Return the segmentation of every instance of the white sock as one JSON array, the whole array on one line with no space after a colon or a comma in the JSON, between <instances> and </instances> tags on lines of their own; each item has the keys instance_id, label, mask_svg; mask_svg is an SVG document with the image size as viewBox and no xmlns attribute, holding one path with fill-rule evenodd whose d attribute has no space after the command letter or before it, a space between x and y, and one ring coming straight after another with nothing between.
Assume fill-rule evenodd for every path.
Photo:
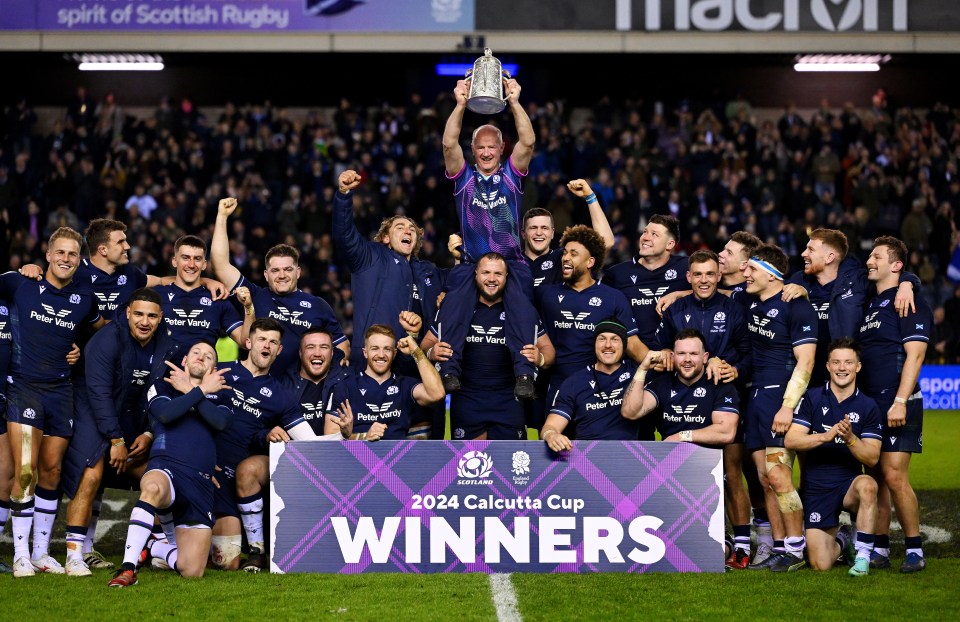
<instances>
[{"instance_id":1,"label":"white sock","mask_svg":"<svg viewBox=\"0 0 960 622\"><path fill-rule=\"evenodd\" d=\"M799 558L803 556L803 551L805 547L805 539L802 535L798 537L789 537L785 538L785 544L786 552L794 556Z\"/></svg>"},{"instance_id":2,"label":"white sock","mask_svg":"<svg viewBox=\"0 0 960 622\"><path fill-rule=\"evenodd\" d=\"M9 517L10 513L10 502L6 501L0 500L0 533L2 533L5 525Z\"/></svg>"},{"instance_id":3,"label":"white sock","mask_svg":"<svg viewBox=\"0 0 960 622\"><path fill-rule=\"evenodd\" d=\"M59 493L55 490L49 490L37 486L35 490L35 502L33 528L33 560L38 560L49 553L49 544L56 516L59 499Z\"/></svg>"},{"instance_id":4,"label":"white sock","mask_svg":"<svg viewBox=\"0 0 960 622\"><path fill-rule=\"evenodd\" d=\"M131 565L136 568L141 553L150 536L154 521L156 510L152 505L139 499L131 513L123 560L124 565Z\"/></svg>"},{"instance_id":5,"label":"white sock","mask_svg":"<svg viewBox=\"0 0 960 622\"><path fill-rule=\"evenodd\" d=\"M167 542L159 541L154 541L151 546L150 550L152 557L163 559L171 569L176 570L176 564L178 557L178 550L175 544L171 544Z\"/></svg>"},{"instance_id":6,"label":"white sock","mask_svg":"<svg viewBox=\"0 0 960 622\"><path fill-rule=\"evenodd\" d=\"M31 529L33 524L34 510L34 497L31 495L26 495L19 501L11 499L11 510L12 518L11 522L14 545L14 559L30 556L29 545Z\"/></svg>"},{"instance_id":7,"label":"white sock","mask_svg":"<svg viewBox=\"0 0 960 622\"><path fill-rule=\"evenodd\" d=\"M76 559L82 560L83 554L82 549L86 534L86 528L82 526L72 526L68 525L65 529L66 535L66 544L67 560Z\"/></svg>"},{"instance_id":8,"label":"white sock","mask_svg":"<svg viewBox=\"0 0 960 622\"><path fill-rule=\"evenodd\" d=\"M240 511L242 523L246 534L248 543L251 549L255 548L264 553L263 516L263 500L261 492L255 495L239 498L237 504Z\"/></svg>"}]
</instances>

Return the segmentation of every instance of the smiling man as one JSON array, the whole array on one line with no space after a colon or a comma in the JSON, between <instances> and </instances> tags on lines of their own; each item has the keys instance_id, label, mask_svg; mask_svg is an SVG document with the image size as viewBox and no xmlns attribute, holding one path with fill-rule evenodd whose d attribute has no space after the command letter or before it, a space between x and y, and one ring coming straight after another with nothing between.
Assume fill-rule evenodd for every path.
<instances>
[{"instance_id":1,"label":"smiling man","mask_svg":"<svg viewBox=\"0 0 960 622\"><path fill-rule=\"evenodd\" d=\"M475 305L473 279L474 265L487 252L497 252L506 260L509 271L503 302L509 319L505 327L506 343L513 359L516 382L514 392L518 399L534 398L536 368L521 353L539 322L533 304L534 281L521 244L520 213L522 198L522 183L532 158L535 136L530 120L519 101L521 88L515 79L504 79L504 91L509 109L514 117L518 139L509 158L503 163L504 143L501 131L493 125L482 125L473 132L471 143L474 165L467 165L460 142L463 117L469 92L469 81L459 80L454 90L455 106L446 123L442 141L446 175L454 184L454 196L463 244L462 263L451 271L446 285L447 295L437 317L437 326L442 329L442 339L453 347L453 354L439 366L446 391L452 393L460 388L461 356Z\"/></svg>"},{"instance_id":2,"label":"smiling man","mask_svg":"<svg viewBox=\"0 0 960 622\"><path fill-rule=\"evenodd\" d=\"M745 266L746 293L756 297L749 309L748 324L754 367L753 384L747 409L745 441L747 450L751 452L764 492L775 543L773 556L751 566L781 572L796 571L804 566L803 551L805 544L802 528L802 504L792 480L794 453L784 448L784 437L791 424L794 410L808 385L814 361L818 334L817 318L812 306L806 299L795 299L787 302L782 299L784 272L789 264L786 255L778 246L762 245Z\"/></svg>"},{"instance_id":3,"label":"smiling man","mask_svg":"<svg viewBox=\"0 0 960 622\"><path fill-rule=\"evenodd\" d=\"M138 584L137 570L142 551L148 542L154 556L160 558L183 577L202 577L210 554L215 492L216 436L231 425L233 414L230 405L230 389L225 378L228 369L217 369L217 353L212 344L202 341L188 345L180 367L166 360L168 372L154 382L147 392L148 410L156 435L147 469L140 483L140 497L130 515L122 566L108 583L110 587L124 588ZM158 515L167 534L167 542L150 540L150 531Z\"/></svg>"},{"instance_id":4,"label":"smiling man","mask_svg":"<svg viewBox=\"0 0 960 622\"><path fill-rule=\"evenodd\" d=\"M93 506L101 486L123 488L136 487L145 470L153 437L146 414L145 397L155 356L165 352L168 339L165 331L158 331L163 322L159 294L144 287L133 292L128 301L123 322L116 321L95 334L85 348L82 362L86 368L85 389L76 393L74 434L64 460L60 491L71 500L67 510L66 523L67 561L65 565L66 574L72 576L91 576L83 551Z\"/></svg>"},{"instance_id":5,"label":"smiling man","mask_svg":"<svg viewBox=\"0 0 960 622\"><path fill-rule=\"evenodd\" d=\"M216 439L219 488L216 492L214 510L216 522L213 528L212 561L217 567L230 570L238 567L241 539L241 517L251 511L250 502L238 497L237 479L241 464L252 457L261 462L265 460L270 432L279 427L287 434L300 424L306 426L295 398L270 372L273 365L282 348L283 328L277 320L262 317L253 322L245 347L250 351L245 361L226 363L223 367L228 370L225 377L231 388L230 400L234 414L233 424ZM252 552L264 553L263 536L261 532L249 542ZM240 288L237 293L249 306L250 300L244 296L246 288Z\"/></svg>"},{"instance_id":6,"label":"smiling man","mask_svg":"<svg viewBox=\"0 0 960 622\"><path fill-rule=\"evenodd\" d=\"M444 392L440 376L411 335L419 333L420 318L406 311L401 317L401 323L407 335L398 341L390 326L372 325L365 334L363 353L367 363L364 370L339 383L334 390L329 414L354 420L352 440L405 440L416 424L417 406L426 406L444 399ZM416 361L420 376L419 380L395 374L391 367L398 352L402 352Z\"/></svg>"},{"instance_id":7,"label":"smiling man","mask_svg":"<svg viewBox=\"0 0 960 622\"><path fill-rule=\"evenodd\" d=\"M235 291L239 287L247 287L252 294L255 316L273 318L284 326L284 348L274 365L275 371L281 375L296 368L300 337L309 329L315 327L326 329L334 338L334 344L349 358L350 346L330 305L323 299L299 290L298 283L301 273L298 250L286 244L278 244L267 251L264 260L265 268L263 274L267 284L266 288L260 287L241 275L240 271L230 263L227 224L229 218L239 206L236 198L224 198L219 201L218 210L211 246L211 263L216 276Z\"/></svg>"},{"instance_id":8,"label":"smiling man","mask_svg":"<svg viewBox=\"0 0 960 622\"><path fill-rule=\"evenodd\" d=\"M656 329L659 324L657 305L661 297L670 293L685 290L688 284L681 276L686 271L687 258L671 254L679 242L679 222L675 217L664 215L654 215L644 229L640 238L637 256L630 260L613 266L606 271L602 279L605 284L621 291L629 299L640 340L648 347L654 347Z\"/></svg>"},{"instance_id":9,"label":"smiling man","mask_svg":"<svg viewBox=\"0 0 960 622\"><path fill-rule=\"evenodd\" d=\"M221 331L242 346L245 342L247 330L255 318L252 313L241 316L230 302L223 300L213 300L201 282L203 271L206 267L206 245L199 237L190 235L179 238L175 243L171 264L177 272L173 284L155 287L155 291L161 296L164 321L176 345L184 348L201 340L214 345Z\"/></svg>"},{"instance_id":10,"label":"smiling man","mask_svg":"<svg viewBox=\"0 0 960 622\"><path fill-rule=\"evenodd\" d=\"M909 573L923 570L927 564L922 550L917 497L909 480L909 467L912 454L922 452L923 399L918 382L929 339L932 322L932 312L928 303L920 296L917 301L917 309L902 317L896 312L894 299L908 253L907 245L890 235L877 238L866 264L868 280L874 285L876 295L868 306L859 331L865 369L860 384L863 391L877 402L884 425L879 467L873 472L880 484L877 541L871 567L889 568L889 534L892 503L904 534L906 557L900 568L901 572Z\"/></svg>"},{"instance_id":11,"label":"smiling man","mask_svg":"<svg viewBox=\"0 0 960 622\"><path fill-rule=\"evenodd\" d=\"M556 350L556 363L553 368L548 396L548 403L554 398L563 381L578 371L593 364L595 358L593 348L597 323L602 319L614 317L626 330L624 344L626 355L635 361L642 360L648 350L636 336L636 329L628 302L622 293L597 281L592 273L602 268L604 253L603 241L598 233L582 224L566 230L560 244L563 249L562 269L563 283L543 286L537 290L538 306L548 335ZM652 440L653 432L652 427L641 431L642 440ZM574 438L573 425L567 428L567 436Z\"/></svg>"},{"instance_id":12,"label":"smiling man","mask_svg":"<svg viewBox=\"0 0 960 622\"><path fill-rule=\"evenodd\" d=\"M801 401L785 440L787 449L807 454L801 466L806 536L811 567L816 570L829 570L842 552L852 566L848 573L854 577L866 576L869 571L878 518L877 485L873 478L863 473L863 467L873 468L879 459L882 434L881 416L875 401L858 390L856 383L861 364L859 345L851 338L845 337L830 343L827 363L829 382L824 386L811 388ZM846 528L839 526L839 513L846 510L856 517L856 537Z\"/></svg>"},{"instance_id":13,"label":"smiling man","mask_svg":"<svg viewBox=\"0 0 960 622\"><path fill-rule=\"evenodd\" d=\"M73 432L74 400L67 358L82 324L98 330L105 322L98 310L92 290L88 286L73 280L81 258L81 235L73 229L61 227L50 236L46 258L49 264L44 277L38 282L11 271L0 276L0 298L10 302L9 316L12 328L13 355L11 359L6 420L14 467L14 477L11 498L12 529L14 538L14 577L34 576L36 570L58 574L65 571L47 552L59 498L58 491L62 460ZM34 550L32 558L29 549L31 526L34 531Z\"/></svg>"},{"instance_id":14,"label":"smiling man","mask_svg":"<svg viewBox=\"0 0 960 622\"><path fill-rule=\"evenodd\" d=\"M594 331L594 363L568 377L561 385L548 414L540 436L550 449L557 452L572 449L571 438L563 433L572 422L576 424L576 437L581 440L635 440L638 434L639 424L620 415L625 391L638 365L633 361L625 358L628 337L626 327L616 318L609 318L597 322Z\"/></svg>"},{"instance_id":15,"label":"smiling man","mask_svg":"<svg viewBox=\"0 0 960 622\"><path fill-rule=\"evenodd\" d=\"M681 442L692 442L705 446L722 448L734 440L739 416L737 391L730 385L715 383L706 376L708 356L705 337L695 328L681 330L676 334L672 349L674 373L659 376L644 387L645 374L663 358L662 352L650 351L642 362L629 386L623 402L622 415L629 420L639 419L655 411L659 412L657 427L664 441Z\"/></svg>"},{"instance_id":16,"label":"smiling man","mask_svg":"<svg viewBox=\"0 0 960 622\"><path fill-rule=\"evenodd\" d=\"M784 288L784 300L806 295L817 311L819 322L819 338L816 358L810 386L822 386L827 380L826 362L828 345L837 338L856 336L868 302L875 294L868 281L867 272L856 258L848 255L848 242L845 234L838 230L819 228L811 232L809 241L801 256L804 263L804 269L794 274ZM920 286L920 280L914 275L905 272L902 282L898 282L897 309L904 305L915 308L912 288Z\"/></svg>"},{"instance_id":17,"label":"smiling man","mask_svg":"<svg viewBox=\"0 0 960 622\"><path fill-rule=\"evenodd\" d=\"M718 292L720 277L720 258L711 251L700 250L690 256L687 277L694 294L680 299L666 310L656 334L656 348L660 349L666 369L670 372L674 368L673 343L678 333L691 328L699 331L706 341L706 349L711 355L707 365L706 377L716 383L730 383L742 398L752 367L752 353L744 306L733 299ZM724 450L726 509L732 523L736 547L734 554L727 564L742 570L749 560L750 546L750 501L743 483L743 429L741 424L737 437Z\"/></svg>"},{"instance_id":18,"label":"smiling man","mask_svg":"<svg viewBox=\"0 0 960 622\"><path fill-rule=\"evenodd\" d=\"M350 362L357 371L362 371L367 362L363 354L364 336L369 327L376 324L389 326L397 335L404 332L400 319L402 313L411 312L422 318L434 318L439 297L447 275L431 262L420 259L423 231L416 222L404 215L395 215L384 219L372 239L365 239L357 228L354 218L354 204L365 200L361 190L363 179L355 170L345 170L338 179L338 189L333 202L332 236L339 251L343 253L351 274L352 294L354 298L353 332ZM444 437L445 409L434 405L416 418L431 421L430 438L439 439ZM412 378L419 378L418 364L411 357L401 353L394 360L394 369L398 374ZM425 337L427 328L423 326L415 337L418 342Z\"/></svg>"},{"instance_id":19,"label":"smiling man","mask_svg":"<svg viewBox=\"0 0 960 622\"><path fill-rule=\"evenodd\" d=\"M522 440L526 437L524 407L514 396L513 357L506 344L504 329L508 319L503 301L503 293L507 283L508 269L506 261L497 253L486 253L476 265L475 287L477 300L463 352L463 371L461 388L451 396L450 413L452 438L459 440ZM538 326L535 343L525 345L521 353L539 369L551 366L555 357L554 349L542 326ZM450 343L438 341L438 332L435 325L422 345L431 360L446 361L451 353ZM499 404L499 408L489 408L492 403Z\"/></svg>"}]
</instances>

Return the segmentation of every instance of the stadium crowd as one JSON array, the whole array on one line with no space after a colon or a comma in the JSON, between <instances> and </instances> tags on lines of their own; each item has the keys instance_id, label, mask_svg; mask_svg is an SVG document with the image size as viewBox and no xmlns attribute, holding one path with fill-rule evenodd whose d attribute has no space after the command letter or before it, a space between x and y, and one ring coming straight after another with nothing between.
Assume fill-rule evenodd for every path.
<instances>
[{"instance_id":1,"label":"stadium crowd","mask_svg":"<svg viewBox=\"0 0 960 622\"><path fill-rule=\"evenodd\" d=\"M463 81L429 107L415 94L404 105L364 109L344 100L330 119L311 112L301 121L267 103L240 109L228 102L215 122L186 100L164 100L151 117L129 118L112 92L96 103L82 87L48 136L33 133L37 118L23 99L7 111L0 165L0 215L10 271L0 277L9 378L0 472L13 483L0 502L15 535L14 576L51 572L82 576L110 564L92 548L103 486L139 486L141 496L131 515L123 564L109 585L130 586L147 557L188 577L207 567L265 569L263 514L267 443L312 438L376 441L443 437L445 395L451 395L450 428L455 439L522 439L532 427L553 451L569 450L574 439L689 441L725 449L730 568L828 569L842 553L855 577L889 565L891 506L905 533L904 573L924 569L917 503L908 478L910 455L922 449L922 403L916 382L922 363L955 361L960 297L945 281L960 223L959 124L950 108L889 110L881 90L866 111L824 105L808 120L789 105L779 120L758 122L742 99L696 109L682 102L672 112L603 98L577 127L562 102L522 103L518 81L508 80L504 117L464 132L467 89ZM49 539L61 496L68 497L66 565L49 555ZM217 337L232 338L246 353L240 362L218 362ZM792 484L795 452L807 452L800 492ZM855 531L838 523L841 510L855 515ZM751 519L760 542L751 556Z\"/></svg>"}]
</instances>

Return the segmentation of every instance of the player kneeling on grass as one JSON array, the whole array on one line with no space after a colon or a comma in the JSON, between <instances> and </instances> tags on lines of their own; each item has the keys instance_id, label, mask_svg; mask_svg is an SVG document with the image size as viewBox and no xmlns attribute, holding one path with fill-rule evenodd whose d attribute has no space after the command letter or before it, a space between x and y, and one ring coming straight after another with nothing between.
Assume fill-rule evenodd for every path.
<instances>
[{"instance_id":1,"label":"player kneeling on grass","mask_svg":"<svg viewBox=\"0 0 960 622\"><path fill-rule=\"evenodd\" d=\"M866 576L869 571L878 518L877 483L872 477L863 473L863 466L872 467L879 461L882 436L880 412L874 400L857 390L856 379L861 367L859 347L855 341L845 337L832 342L829 347L827 365L830 380L826 385L808 390L797 407L793 421L785 439L786 449L806 453L806 459L801 463L803 484L800 492L804 508L807 548L810 566L816 570L829 570L842 552L852 565L849 571L850 576ZM857 513L855 542L846 526L838 528L840 511Z\"/></svg>"},{"instance_id":2,"label":"player kneeling on grass","mask_svg":"<svg viewBox=\"0 0 960 622\"><path fill-rule=\"evenodd\" d=\"M148 411L154 423L155 437L147 470L140 482L141 494L131 514L122 566L108 584L112 587L125 587L137 584L137 566L151 533L155 515L159 514L163 525L175 524L175 531L167 534L168 542L151 541L151 555L163 559L183 576L202 577L209 556L213 519L216 455L215 436L230 425L233 418L230 399L232 393L224 378L227 368L217 370L217 353L211 344L200 342L191 347L180 368L168 361L169 374L155 382L148 391Z\"/></svg>"}]
</instances>

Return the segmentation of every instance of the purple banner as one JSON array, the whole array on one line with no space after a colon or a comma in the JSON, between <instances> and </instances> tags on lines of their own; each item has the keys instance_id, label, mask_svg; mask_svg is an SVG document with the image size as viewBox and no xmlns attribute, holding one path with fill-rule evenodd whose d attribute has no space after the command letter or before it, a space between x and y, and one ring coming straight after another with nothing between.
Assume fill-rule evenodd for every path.
<instances>
[{"instance_id":1,"label":"purple banner","mask_svg":"<svg viewBox=\"0 0 960 622\"><path fill-rule=\"evenodd\" d=\"M722 467L721 452L687 443L576 441L573 450L559 456L538 441L383 441L379 442L295 442L271 445L271 570L276 573L453 572L722 572L724 568Z\"/></svg>"},{"instance_id":2,"label":"purple banner","mask_svg":"<svg viewBox=\"0 0 960 622\"><path fill-rule=\"evenodd\" d=\"M474 0L147 0L0 0L0 30L87 31L250 31L266 32L329 31L406 32L471 32L474 27Z\"/></svg>"}]
</instances>

